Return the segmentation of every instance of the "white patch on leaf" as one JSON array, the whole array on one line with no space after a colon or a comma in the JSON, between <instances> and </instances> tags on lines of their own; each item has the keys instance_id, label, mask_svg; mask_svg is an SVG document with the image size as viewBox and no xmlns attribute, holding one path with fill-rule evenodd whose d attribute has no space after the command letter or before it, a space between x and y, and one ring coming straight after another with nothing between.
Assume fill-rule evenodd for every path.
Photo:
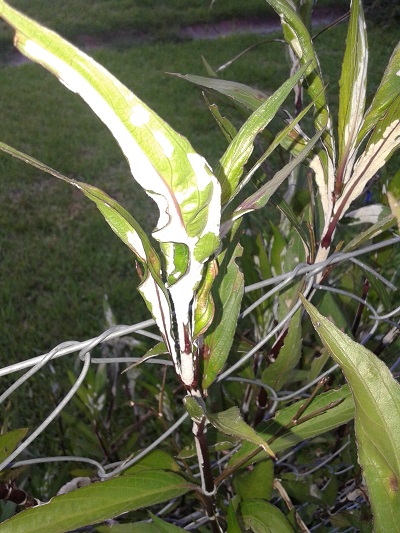
<instances>
[{"instance_id":1,"label":"white patch on leaf","mask_svg":"<svg viewBox=\"0 0 400 533\"><path fill-rule=\"evenodd\" d=\"M135 250L138 255L144 260L145 260L146 256L145 250L144 249L140 238L137 233L131 232L133 231L128 231L126 236L129 243Z\"/></svg>"},{"instance_id":2,"label":"white patch on leaf","mask_svg":"<svg viewBox=\"0 0 400 533\"><path fill-rule=\"evenodd\" d=\"M391 154L400 144L400 120L396 120L387 127L380 138L374 143L370 144L359 158L355 164L353 174L351 178L346 185L342 193L342 197L345 198L350 188L352 189L344 205L341 214L340 219L344 216L351 203L362 193L366 185L386 162ZM343 204L337 202L336 209ZM352 188L354 183L357 184Z\"/></svg>"},{"instance_id":3,"label":"white patch on leaf","mask_svg":"<svg viewBox=\"0 0 400 533\"><path fill-rule=\"evenodd\" d=\"M351 225L357 224L368 223L373 224L377 223L384 209L384 206L380 204L374 204L362 207L358 209L348 212L346 216L354 219Z\"/></svg>"},{"instance_id":4,"label":"white patch on leaf","mask_svg":"<svg viewBox=\"0 0 400 533\"><path fill-rule=\"evenodd\" d=\"M171 158L172 154L173 154L174 148L172 144L168 138L160 131L154 131L153 135L157 141L160 145L163 152L167 158Z\"/></svg>"},{"instance_id":5,"label":"white patch on leaf","mask_svg":"<svg viewBox=\"0 0 400 533\"><path fill-rule=\"evenodd\" d=\"M130 116L130 122L135 126L139 127L148 124L148 123L150 119L150 115L148 111L143 107L139 105L135 105L132 110L132 112Z\"/></svg>"}]
</instances>

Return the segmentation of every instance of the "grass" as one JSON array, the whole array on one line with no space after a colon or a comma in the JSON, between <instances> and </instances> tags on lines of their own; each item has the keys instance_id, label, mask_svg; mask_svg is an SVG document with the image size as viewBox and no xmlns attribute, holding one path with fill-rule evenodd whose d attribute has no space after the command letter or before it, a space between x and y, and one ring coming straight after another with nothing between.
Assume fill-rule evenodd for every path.
<instances>
[{"instance_id":1,"label":"grass","mask_svg":"<svg viewBox=\"0 0 400 533\"><path fill-rule=\"evenodd\" d=\"M96 210L79 192L5 155L0 155L1 249L0 276L3 281L0 290L0 365L4 365L40 354L67 339L86 339L104 330L103 298L106 293L119 323L133 323L149 316L136 290L138 281L132 255L113 234ZM69 176L92 183L104 189L132 212L148 231L154 226L157 216L149 200L135 184L119 149L106 129L78 97L70 93L49 74L36 65L26 64L19 67L2 66L0 80L1 140L39 159ZM110 47L95 51L91 54L192 142L195 148L214 165L226 145L205 107L199 91L187 83L165 75L165 71L204 74L201 54L214 66L223 63L248 46L262 40L259 36L234 36L216 41L156 42L121 48ZM63 11L66 2L54 1L50 3L18 0L11 3L54 27L69 38L85 32L101 33L130 28L145 28L161 39L171 20L188 23L207 19L206 2L190 2L191 8L182 9L183 0L173 0L154 17L154 2L117 2L98 0L85 7L84 16L74 0L68 1L68 11ZM233 65L225 74L227 78L257 86L267 92L276 89L286 78L289 67L280 44L272 43L258 48ZM345 38L345 26L340 26L318 38L322 67L330 84L331 100L334 105ZM379 30L372 29L369 38L374 45L371 49L371 90L376 86L396 41L396 31L387 30L384 40ZM214 17L238 16L241 3L237 0L224 11L223 1L215 3ZM246 4L246 14L258 14L260 2L253 0Z\"/></svg>"}]
</instances>

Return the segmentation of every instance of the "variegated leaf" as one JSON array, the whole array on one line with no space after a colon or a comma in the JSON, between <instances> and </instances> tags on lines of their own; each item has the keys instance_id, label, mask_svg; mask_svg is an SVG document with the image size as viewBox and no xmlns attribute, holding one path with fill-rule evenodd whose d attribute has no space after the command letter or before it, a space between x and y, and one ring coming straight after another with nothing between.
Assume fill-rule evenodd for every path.
<instances>
[{"instance_id":1,"label":"variegated leaf","mask_svg":"<svg viewBox=\"0 0 400 533\"><path fill-rule=\"evenodd\" d=\"M396 99L400 93L400 42L394 50L390 59L379 87L365 116L365 118L359 133L358 144L362 141L371 129L373 129L379 120L381 120L394 99Z\"/></svg>"},{"instance_id":2,"label":"variegated leaf","mask_svg":"<svg viewBox=\"0 0 400 533\"><path fill-rule=\"evenodd\" d=\"M377 124L371 136L365 149L362 154L355 163L353 173L349 181L345 186L340 200L335 207L335 215L338 220L345 214L350 205L363 191L366 185L386 163L400 145L400 93L389 107L385 115Z\"/></svg>"},{"instance_id":3,"label":"variegated leaf","mask_svg":"<svg viewBox=\"0 0 400 533\"><path fill-rule=\"evenodd\" d=\"M325 130L322 139L325 146L331 159L334 160L334 151L332 131L332 123L328 106L326 101L325 94L324 85L321 77L318 60L312 42L311 37L306 27L290 1L286 0L266 0L280 17L284 35L287 42L298 58L302 66L310 62L309 68L306 74L307 89L316 106L315 119L315 124L317 131Z\"/></svg>"},{"instance_id":4,"label":"variegated leaf","mask_svg":"<svg viewBox=\"0 0 400 533\"><path fill-rule=\"evenodd\" d=\"M340 194L342 185L348 181L357 151L357 139L363 118L365 103L366 86L368 59L368 50L366 30L363 10L360 0L353 0L351 4L351 12L347 35L346 46L340 81L338 124L338 173L335 193Z\"/></svg>"},{"instance_id":5,"label":"variegated leaf","mask_svg":"<svg viewBox=\"0 0 400 533\"><path fill-rule=\"evenodd\" d=\"M204 159L194 151L189 142L175 131L106 70L89 57L54 33L0 1L0 16L16 29L15 45L24 55L41 64L58 77L66 87L80 95L111 131L127 159L135 179L158 205L160 215L154 237L160 241L165 260L165 271L169 294L176 318L176 326L172 332L163 315L155 316L155 307L160 304L155 293L150 296L157 299L152 303L153 313L164 336L168 336L171 348L177 344L180 352L177 370L185 384L189 385L193 380L193 369L192 356L188 352L188 333L191 326L189 308L196 288L201 279L203 264L219 245L220 203L220 186ZM143 283L142 290L149 290Z\"/></svg>"},{"instance_id":6,"label":"variegated leaf","mask_svg":"<svg viewBox=\"0 0 400 533\"><path fill-rule=\"evenodd\" d=\"M266 0L280 17L284 36L287 42L299 60L301 65L312 62L304 84L311 98L315 103L314 123L318 132L324 130L322 137L323 149L315 156L310 166L315 173L315 177L319 192L320 200L324 211L325 227L329 224L333 205L331 192L334 188L335 178L335 162L336 158L331 116L325 95L325 89L317 57L310 34L290 0Z\"/></svg>"}]
</instances>

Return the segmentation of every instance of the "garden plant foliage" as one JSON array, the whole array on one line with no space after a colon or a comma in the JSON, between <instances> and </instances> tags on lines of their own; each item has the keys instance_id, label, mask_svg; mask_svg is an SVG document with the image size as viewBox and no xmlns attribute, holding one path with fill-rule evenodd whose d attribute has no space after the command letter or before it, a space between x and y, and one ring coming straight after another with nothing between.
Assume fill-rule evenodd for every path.
<instances>
[{"instance_id":1,"label":"garden plant foliage","mask_svg":"<svg viewBox=\"0 0 400 533\"><path fill-rule=\"evenodd\" d=\"M368 320L363 313L367 299L388 313L393 302L386 289L394 286L385 279L396 275L391 258L377 250L366 263L328 264L341 251L351 253L399 234L399 176L388 167L388 195L365 204L365 192L383 172L400 144L400 44L395 48L374 96L367 98L368 39L361 0L352 0L341 75L337 114L330 109L323 75L310 32L311 1L267 0L279 16L291 60L291 76L269 96L244 84L222 80L205 59L208 76L174 74L205 90L206 102L228 145L214 169L184 138L108 71L63 38L0 1L0 15L15 31L15 47L56 76L66 88L79 95L112 133L128 162L134 179L150 198L159 220L150 235L122 205L98 187L66 176L15 148L0 141L0 150L72 185L94 204L111 228L134 255L140 280L138 289L158 329L160 339L127 374L131 388L148 379L143 399L135 398L168 425L177 413L190 422L190 429L182 424L181 434L135 463L130 454L139 454L134 430L123 429L108 454L100 428L110 428L111 418L104 415L104 396L121 382L101 365L89 371L73 402L95 430L94 435L81 423L79 445L71 439L71 455L93 454L101 466L117 458L119 470L114 476L86 467L70 477L85 474L89 481L84 487L53 496L47 505L32 505L1 524L2 532L62 532L97 524L119 516L110 529L126 531L183 531L182 516L190 515L195 507L199 531L308 531L318 518L327 526L349 527L364 519L367 531L395 531L400 519L400 388L380 354L395 346L399 324L383 322L368 336ZM8 459L28 433L26 429L4 430L0 439L1 485L11 490L23 473L13 468ZM148 360L162 357L172 363L175 377L155 376L143 367ZM350 478L359 506L344 512L334 503ZM307 463L315 461L318 453L330 456L331 470L307 470ZM265 295L268 280L281 276L283 281ZM286 471L279 457L298 445L297 451L288 455ZM296 116L285 110L294 94ZM334 376L332 385L319 375L326 370ZM76 423L63 413L66 426ZM297 510L305 495L307 506ZM351 463L352 475L342 466ZM269 208L269 220L262 214Z\"/></svg>"}]
</instances>

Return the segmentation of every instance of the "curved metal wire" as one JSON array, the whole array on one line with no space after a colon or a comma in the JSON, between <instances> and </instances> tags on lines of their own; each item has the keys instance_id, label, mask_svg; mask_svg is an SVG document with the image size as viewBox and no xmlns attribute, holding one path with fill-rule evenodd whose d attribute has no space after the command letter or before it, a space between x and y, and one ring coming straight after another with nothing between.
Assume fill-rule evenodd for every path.
<instances>
[{"instance_id":1,"label":"curved metal wire","mask_svg":"<svg viewBox=\"0 0 400 533\"><path fill-rule=\"evenodd\" d=\"M151 444L135 456L120 462L104 465L90 458L82 457L53 457L29 459L13 462L57 416L74 395L84 380L91 364L109 364L139 362L141 357L91 357L90 351L100 344L134 333L158 341L162 340L159 335L146 330L155 324L153 320L147 320L131 326L115 326L108 329L98 336L83 342L71 341L62 343L46 354L23 361L0 369L0 377L28 369L26 373L15 381L0 397L0 404L37 372L54 359L78 352L83 364L81 371L73 386L60 403L42 423L0 466L0 470L5 467L13 467L52 462L73 461L87 463L96 467L98 477L103 480L116 476L137 462L167 439L189 416L185 413ZM362 339L363 344L372 337L381 323L386 322L392 326L399 328L399 324L392 321L393 317L400 313L400 306L381 315L375 307L353 293L334 287L314 283L316 275L328 267L348 260L372 274L391 290L397 289L393 284L370 267L359 261L356 257L373 252L384 247L400 243L400 236L350 252L340 252L332 254L327 260L314 265L299 264L290 272L245 287L245 293L275 285L240 314L240 318L245 317L266 300L281 291L297 278L303 278L307 284L303 292L306 296L316 289L338 293L362 304L371 312L368 318L372 323L370 330ZM273 414L280 402L290 401L307 392L324 377L336 371L339 367L334 365L303 387L293 392L288 393L276 391L259 380L246 379L232 375L253 356L274 336L281 331L301 306L299 300L282 320L249 351L235 363L218 377L217 382L228 381L240 381L244 383L250 383L267 390L272 402L268 415ZM348 446L348 441L343 447L328 456L316 466L306 472L299 472L297 467L288 462L288 467L299 477L304 477L327 465ZM276 463L283 466L298 449L307 443L303 442L280 458ZM158 364L172 366L172 362L164 359L154 358L146 360L146 364ZM215 467L220 467L234 453L235 449L214 463ZM190 524L190 529L202 520L201 515L196 515L197 520ZM350 466L333 472L335 476L347 471ZM392 368L400 364L400 359Z\"/></svg>"}]
</instances>

